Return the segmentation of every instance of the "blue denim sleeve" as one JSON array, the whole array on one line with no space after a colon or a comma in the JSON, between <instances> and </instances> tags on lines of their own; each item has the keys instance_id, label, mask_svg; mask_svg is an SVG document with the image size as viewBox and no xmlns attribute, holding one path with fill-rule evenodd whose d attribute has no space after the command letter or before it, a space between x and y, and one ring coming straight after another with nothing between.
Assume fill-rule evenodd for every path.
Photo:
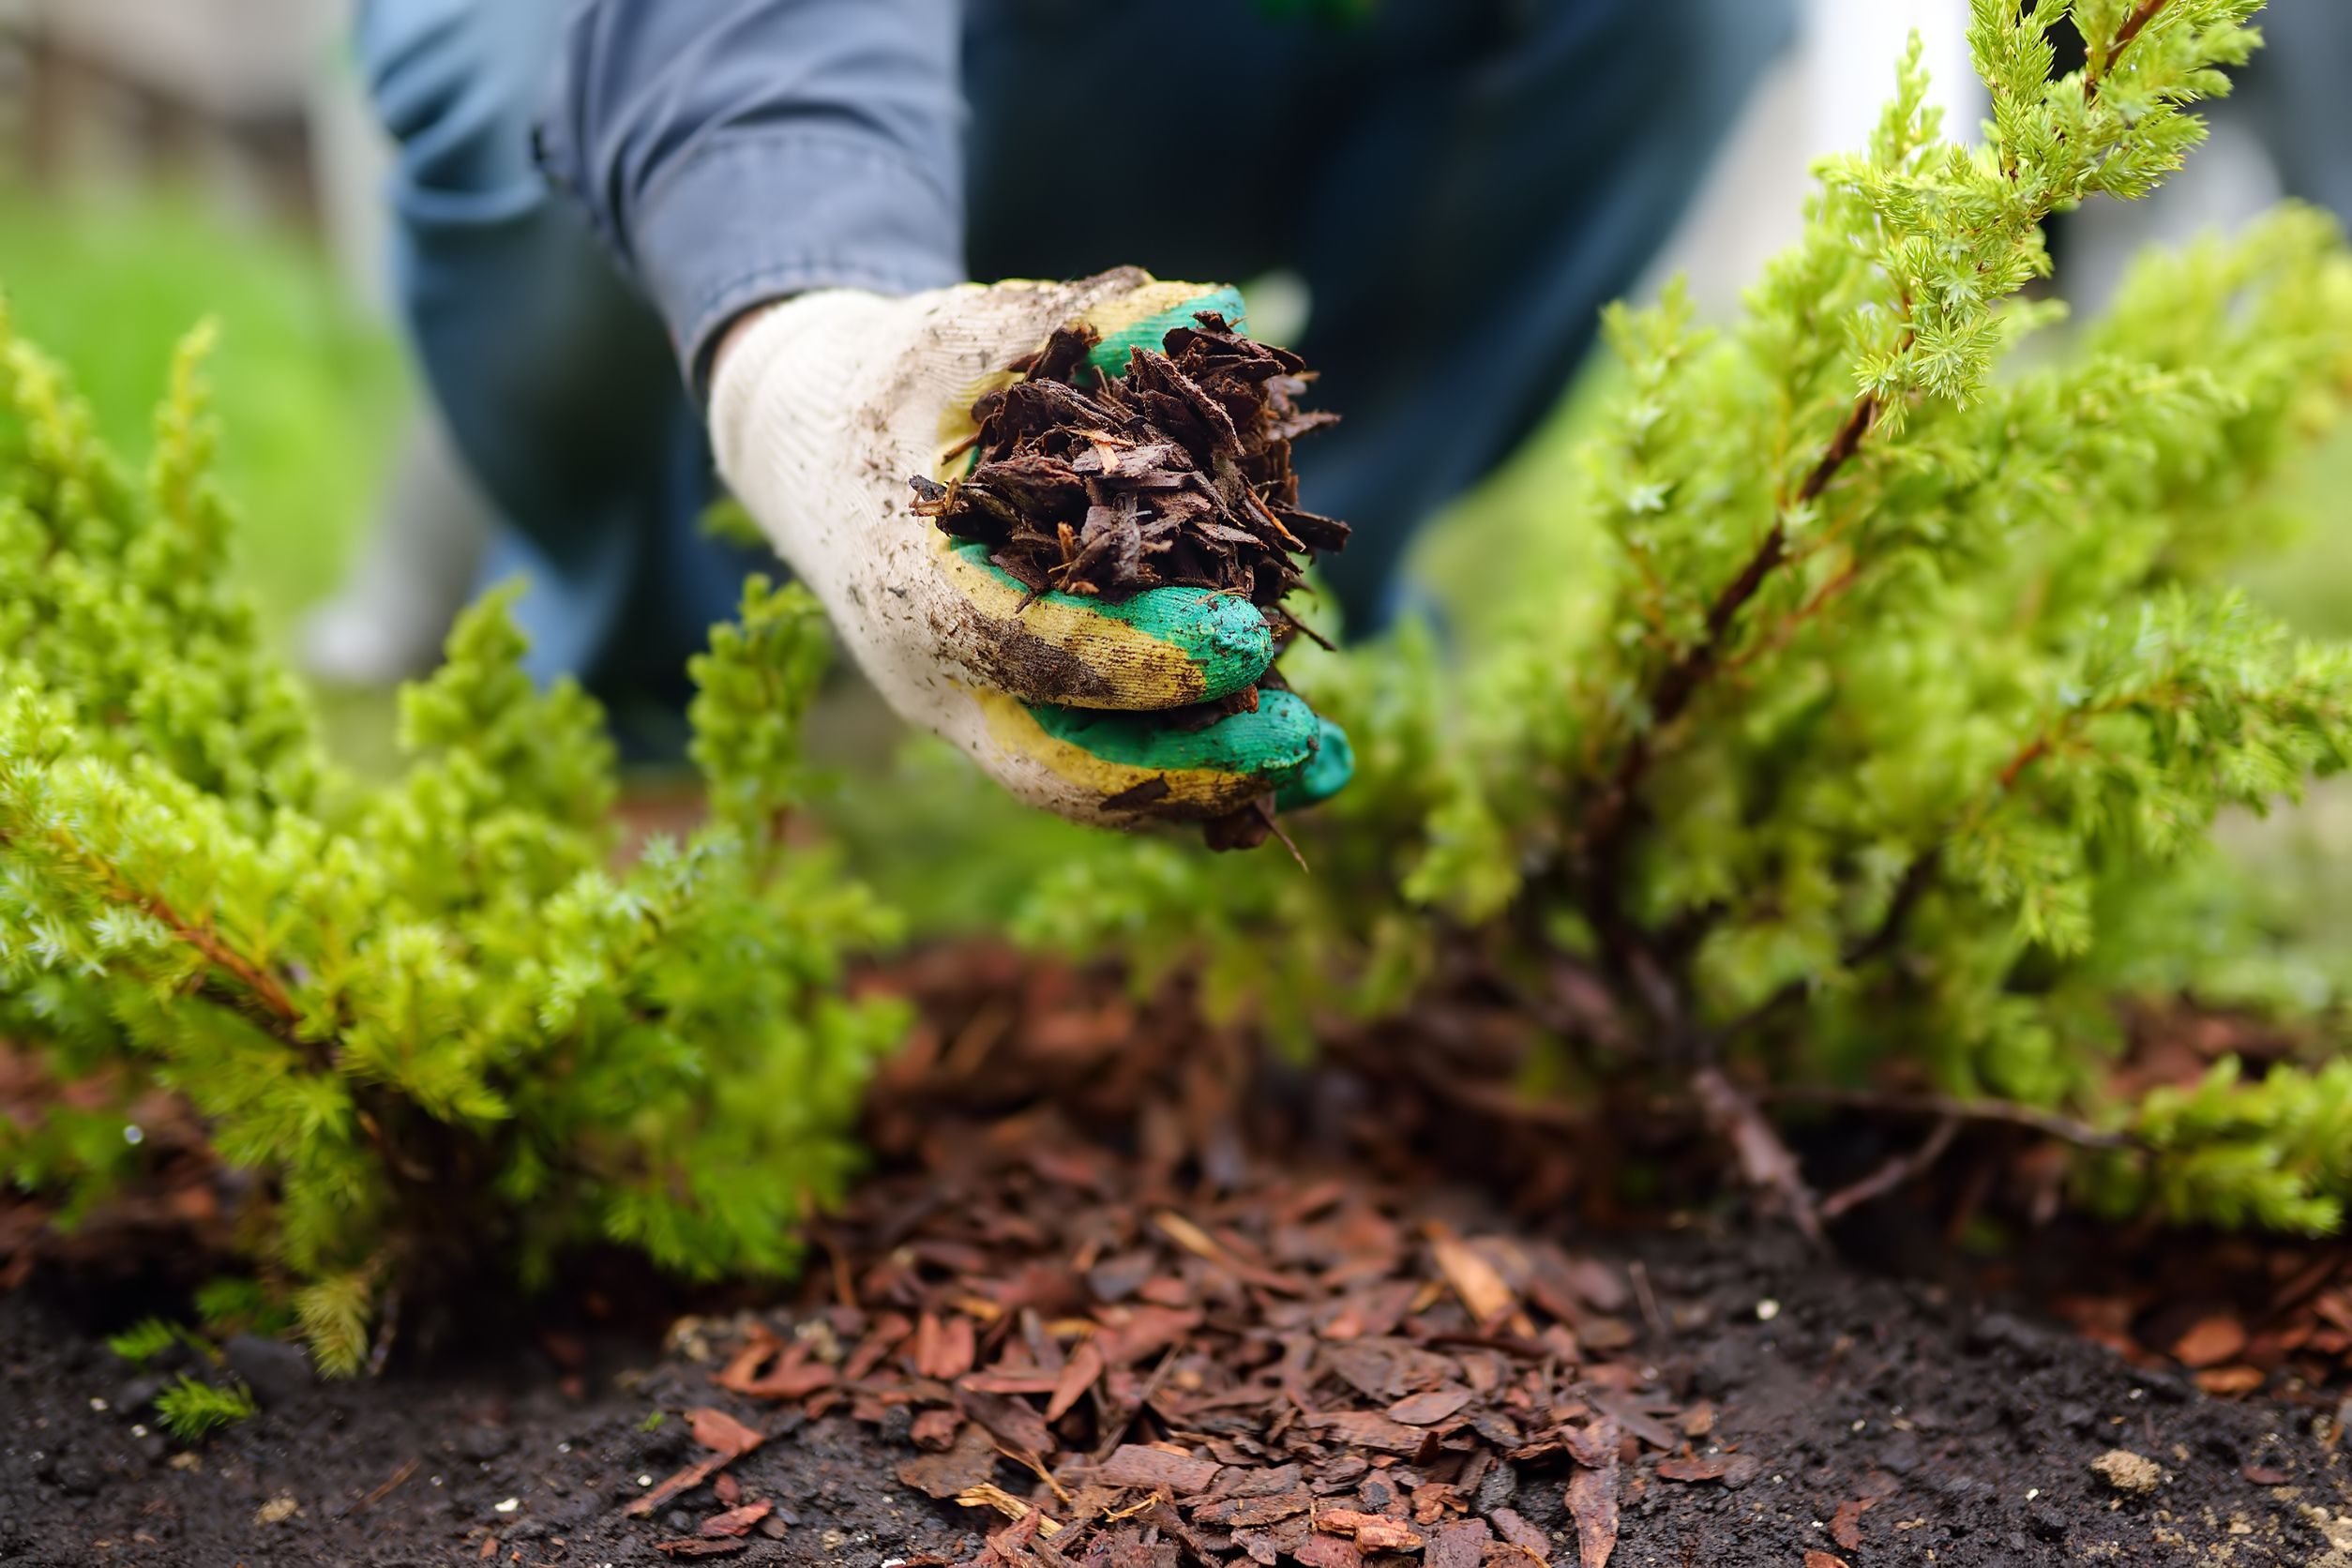
<instances>
[{"instance_id":1,"label":"blue denim sleeve","mask_svg":"<svg viewBox=\"0 0 2352 1568\"><path fill-rule=\"evenodd\" d=\"M731 319L762 301L815 288L844 285L898 294L957 281L964 272L958 0L582 0L570 14L539 136L539 159L552 181L583 202L598 233L658 309L691 382L701 388L709 349Z\"/></svg>"}]
</instances>

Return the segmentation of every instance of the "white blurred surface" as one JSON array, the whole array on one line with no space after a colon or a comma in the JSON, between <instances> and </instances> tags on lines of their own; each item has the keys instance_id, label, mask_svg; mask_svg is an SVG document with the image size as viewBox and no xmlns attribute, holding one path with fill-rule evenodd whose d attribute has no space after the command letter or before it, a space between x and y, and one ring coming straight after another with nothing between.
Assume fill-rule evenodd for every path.
<instances>
[{"instance_id":1,"label":"white blurred surface","mask_svg":"<svg viewBox=\"0 0 2352 1568\"><path fill-rule=\"evenodd\" d=\"M1983 111L1983 90L1969 67L1965 39L1967 0L1802 0L1800 38L1759 85L1680 228L1635 297L1649 298L1670 275L1683 274L1702 312L1716 318L1728 316L1765 262L1798 237L1812 161L1824 154L1861 148L1892 88L1895 67L1914 28L1920 33L1935 84L1933 98L1946 109L1946 134L1969 140Z\"/></svg>"},{"instance_id":2,"label":"white blurred surface","mask_svg":"<svg viewBox=\"0 0 2352 1568\"><path fill-rule=\"evenodd\" d=\"M169 95L202 112L230 119L279 113L301 110L323 53L340 29L345 12L344 0L21 0L14 9L63 47L144 86Z\"/></svg>"}]
</instances>

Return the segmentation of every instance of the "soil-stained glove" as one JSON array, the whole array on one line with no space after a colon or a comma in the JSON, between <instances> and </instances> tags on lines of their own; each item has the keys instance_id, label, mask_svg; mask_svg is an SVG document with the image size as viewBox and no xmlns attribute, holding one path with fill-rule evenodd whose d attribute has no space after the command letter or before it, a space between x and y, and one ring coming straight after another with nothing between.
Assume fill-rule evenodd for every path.
<instances>
[{"instance_id":1,"label":"soil-stained glove","mask_svg":"<svg viewBox=\"0 0 2352 1568\"><path fill-rule=\"evenodd\" d=\"M1037 350L1055 328L1083 319L1102 335L1094 363L1123 370L1131 345L1157 348L1166 332L1205 309L1241 319L1235 292L1166 281L1128 268L1077 282L966 285L897 299L847 289L812 293L769 308L732 331L716 362L710 419L721 475L784 559L822 601L859 665L900 716L957 745L1018 798L1078 821L1126 827L1149 819L1225 817L1272 791L1285 807L1310 804L1337 791L1352 770L1345 737L1289 691L1263 690L1258 708L1202 726L1169 722L1157 712L1217 699L1257 683L1274 655L1270 628L1247 600L1198 588L1159 587L1116 604L1051 592L1034 600L977 545L957 545L912 509L912 475L943 481L962 469L975 400L1017 377L1007 367Z\"/></svg>"}]
</instances>

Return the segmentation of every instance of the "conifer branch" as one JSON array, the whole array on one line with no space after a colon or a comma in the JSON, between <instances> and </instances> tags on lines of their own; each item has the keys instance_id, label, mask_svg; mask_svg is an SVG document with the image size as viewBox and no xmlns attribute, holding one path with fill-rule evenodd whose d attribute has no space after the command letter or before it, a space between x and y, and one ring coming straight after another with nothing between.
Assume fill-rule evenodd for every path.
<instances>
[{"instance_id":1,"label":"conifer branch","mask_svg":"<svg viewBox=\"0 0 2352 1568\"><path fill-rule=\"evenodd\" d=\"M1635 795L1653 758L1652 737L1677 721L1723 661L1725 645L1739 616L1778 568L1790 559L1786 511L1816 502L1856 454L1877 418L1880 405L1875 393L1857 399L1787 505L1784 505L1740 571L1718 592L1705 614L1702 635L1669 664L1653 689L1646 723L1632 736L1604 789L1585 815L1581 835L1590 861L1604 877L1619 863L1615 843L1628 822Z\"/></svg>"},{"instance_id":2,"label":"conifer branch","mask_svg":"<svg viewBox=\"0 0 2352 1568\"><path fill-rule=\"evenodd\" d=\"M2119 27L2108 46L2085 66L2085 92L2087 97L2095 96L2102 80L2130 46L2164 8L2169 0L2142 0Z\"/></svg>"},{"instance_id":3,"label":"conifer branch","mask_svg":"<svg viewBox=\"0 0 2352 1568\"><path fill-rule=\"evenodd\" d=\"M260 964L238 953L207 925L188 920L159 893L143 892L132 886L117 868L90 852L80 841L62 830L52 830L47 836L53 849L99 882L108 901L146 915L170 930L174 939L195 950L212 966L236 982L249 1000L261 1005L262 1021L273 1034L294 1044L292 1031L300 1019L300 1012L278 978ZM14 838L0 829L0 850L13 846Z\"/></svg>"},{"instance_id":4,"label":"conifer branch","mask_svg":"<svg viewBox=\"0 0 2352 1568\"><path fill-rule=\"evenodd\" d=\"M327 804L320 726L225 567L226 518L209 491L210 445L192 372L176 378L149 490L128 488L57 376L8 377L30 352L0 343L0 494L45 496L41 533L71 571L30 550L0 550L0 601L16 633L0 649L0 1025L62 1077L117 1072L128 1095L168 1088L198 1110L221 1158L254 1173L236 1229L278 1298L292 1297L323 1368L349 1372L365 1362L370 1318L490 1260L544 1277L556 1249L596 1239L641 1247L657 1267L702 1277L774 1274L791 1266L808 1210L838 1194L865 1071L901 1029L899 1006L842 990L850 953L890 935L887 914L781 831L807 781L798 724L828 656L822 612L803 588L746 587L744 626L715 634L690 722L717 821L616 868L607 856L614 761L600 711L574 687L535 688L503 595L465 612L434 675L402 693L404 776ZM67 1205L94 1201L114 1173L67 1128L35 1128L9 1168Z\"/></svg>"}]
</instances>

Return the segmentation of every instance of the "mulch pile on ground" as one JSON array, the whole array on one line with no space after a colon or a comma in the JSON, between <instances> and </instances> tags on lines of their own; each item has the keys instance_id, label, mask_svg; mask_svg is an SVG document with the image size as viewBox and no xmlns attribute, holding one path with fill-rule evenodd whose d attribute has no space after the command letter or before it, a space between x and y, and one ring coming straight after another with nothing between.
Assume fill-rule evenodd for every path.
<instances>
[{"instance_id":1,"label":"mulch pile on ground","mask_svg":"<svg viewBox=\"0 0 2352 1568\"><path fill-rule=\"evenodd\" d=\"M787 1409L786 1428L844 1413L909 1455L894 1468L904 1486L975 1512L992 1527L965 1568L1505 1568L1611 1562L1624 1516L1657 1489L1747 1488L1766 1466L1727 1430L1676 1338L1711 1334L1714 1310L1656 1289L1642 1265L1582 1254L1478 1202L1408 1153L1323 1174L1265 1153L1303 1144L1313 1123L1380 1124L1380 1108L1240 1099L1250 1066L1235 1041L1204 1033L1181 1051L1137 1051L1169 1022L1121 995L1031 975L1026 1006L993 996L945 1033L927 1033L896 1068L875 1132L897 1168L866 1186L824 1233L825 1259L795 1312L706 1348L717 1389ZM1863 1515L1903 1489L1894 1473L1866 1466L1826 1524L1818 1568L1834 1568L1862 1541ZM650 1513L726 1465L723 1440L631 1509ZM673 1555L716 1555L731 1538L664 1542ZM1134 1126L1133 1139L1104 1140L1103 1125ZM1424 1112L1396 1108L1399 1133Z\"/></svg>"},{"instance_id":2,"label":"mulch pile on ground","mask_svg":"<svg viewBox=\"0 0 2352 1568\"><path fill-rule=\"evenodd\" d=\"M872 1099L873 1178L817 1232L806 1278L787 1306L679 1320L664 1354L615 1338L609 1281L540 1298L535 1339L475 1346L479 1362L319 1384L287 1346L233 1342L233 1362L285 1350L255 1417L191 1448L167 1440L146 1407L156 1383L94 1341L151 1306L83 1307L68 1283L100 1258L33 1245L13 1215L33 1285L0 1304L0 1559L56 1564L643 1563L709 1560L816 1568L896 1560L904 1568L1842 1568L1931 1559L1942 1568L2206 1560L2303 1568L2352 1535L2352 1479L2329 1316L2347 1283L2341 1248L2178 1238L2102 1259L2086 1244L2060 1277L2092 1294L2121 1274L2172 1282L2131 1326L2133 1351L2270 1367L2260 1399L2211 1400L2179 1363L2133 1366L2073 1335L1974 1302L1960 1282L1896 1281L1807 1250L1789 1231L1706 1211L1609 1239L1573 1217L1605 1168L1592 1134L1507 1115L1491 1091L1508 1054L1482 1003L1421 1018L1409 1070L1365 1042L1338 1043L1312 1071L1267 1065L1238 1034L1203 1023L1180 984L1142 998L1121 982L969 946L918 955L874 980L916 998L924 1022ZM1933 1248L1941 1215L1991 1212L1960 1149L1939 1191L1856 1213L1840 1234L1854 1257L1886 1256L1895 1236ZM204 1235L202 1197L219 1177L174 1148L131 1211L149 1226L179 1208ZM0 1072L0 1091L38 1105L45 1091ZM2019 1158L1994 1145L1983 1167L2004 1182ZM464 1304L474 1334L505 1298Z\"/></svg>"},{"instance_id":3,"label":"mulch pile on ground","mask_svg":"<svg viewBox=\"0 0 2352 1568\"><path fill-rule=\"evenodd\" d=\"M1136 347L1122 377L1106 377L1089 363L1100 336L1083 324L1064 326L1021 369L1026 379L986 395L974 405L976 461L971 473L943 486L916 475L917 509L955 538L987 544L990 559L1035 594L1056 591L1116 601L1158 586L1191 586L1237 594L1271 610L1295 586L1314 550L1338 550L1347 542L1347 524L1300 509L1289 447L1296 437L1336 419L1297 406L1310 376L1296 354L1238 335L1216 312L1200 312L1198 326L1170 330L1160 353Z\"/></svg>"},{"instance_id":4,"label":"mulch pile on ground","mask_svg":"<svg viewBox=\"0 0 2352 1568\"><path fill-rule=\"evenodd\" d=\"M716 1377L723 1389L797 1403L811 1419L839 1407L924 1451L897 1470L908 1486L1006 1516L987 1555L997 1561L1240 1562L1359 1568L1368 1553L1421 1553L1437 1568L1549 1560L1550 1545L1515 1506L1522 1486L1565 1486L1588 1563L1606 1561L1616 1534L1623 1461L1649 1448L1677 1455L1660 1474L1681 1482L1730 1478L1755 1462L1703 1448L1712 1414L1660 1387L1634 1356L1636 1289L1625 1274L1543 1241L1458 1234L1407 1195L1328 1180L1303 1187L1174 1184L1145 1156L1124 1161L1044 1123L1013 1123L939 1147L935 1168L870 1187L829 1243L861 1265L843 1280L849 1299L813 1313L791 1337L754 1334ZM1022 1497L994 1484L1000 1455L1009 1455L1036 1478Z\"/></svg>"}]
</instances>

